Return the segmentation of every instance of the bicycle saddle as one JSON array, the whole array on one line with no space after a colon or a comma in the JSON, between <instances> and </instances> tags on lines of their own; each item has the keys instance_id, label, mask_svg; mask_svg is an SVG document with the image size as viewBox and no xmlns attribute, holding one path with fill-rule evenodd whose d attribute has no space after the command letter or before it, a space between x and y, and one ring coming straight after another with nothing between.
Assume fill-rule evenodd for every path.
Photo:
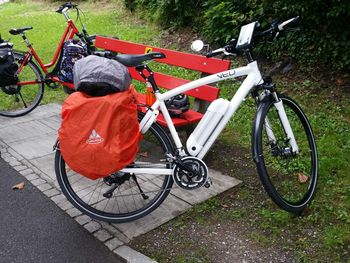
<instances>
[{"instance_id":1,"label":"bicycle saddle","mask_svg":"<svg viewBox=\"0 0 350 263\"><path fill-rule=\"evenodd\" d=\"M9 31L9 33L13 35L17 35L24 32L25 31L33 29L33 27L29 26L25 27L19 28L18 29L14 28Z\"/></svg>"},{"instance_id":2,"label":"bicycle saddle","mask_svg":"<svg viewBox=\"0 0 350 263\"><path fill-rule=\"evenodd\" d=\"M153 52L151 53L135 55L127 55L123 54L115 56L114 59L126 66L129 67L135 67L142 64L144 62L148 60L159 59L167 57L164 54L160 52Z\"/></svg>"}]
</instances>

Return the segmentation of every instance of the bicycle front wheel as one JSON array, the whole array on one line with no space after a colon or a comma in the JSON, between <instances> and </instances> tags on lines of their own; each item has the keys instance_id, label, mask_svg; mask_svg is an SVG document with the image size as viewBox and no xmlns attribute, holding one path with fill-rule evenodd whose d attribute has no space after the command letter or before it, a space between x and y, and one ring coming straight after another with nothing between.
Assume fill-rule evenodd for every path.
<instances>
[{"instance_id":1,"label":"bicycle front wheel","mask_svg":"<svg viewBox=\"0 0 350 263\"><path fill-rule=\"evenodd\" d=\"M0 87L0 116L11 117L17 117L22 116L32 111L40 102L43 96L44 89L43 78L41 73L37 65L33 61L28 61L22 68L21 65L24 60L24 55L18 52L14 52L14 56L15 60L19 67L19 71L18 75L19 81L16 85L11 85L3 87Z\"/></svg>"},{"instance_id":2,"label":"bicycle front wheel","mask_svg":"<svg viewBox=\"0 0 350 263\"><path fill-rule=\"evenodd\" d=\"M311 127L304 113L298 104L287 96L279 95L282 101L299 149L298 153L293 153L276 108L272 99L260 105L256 118L253 136L253 152L257 167L263 186L274 202L281 208L287 211L297 213L301 212L311 201L315 193L318 171L317 154L316 145Z\"/></svg>"},{"instance_id":3,"label":"bicycle front wheel","mask_svg":"<svg viewBox=\"0 0 350 263\"><path fill-rule=\"evenodd\" d=\"M89 179L71 170L65 162L59 149L56 151L55 164L56 177L63 193L72 204L82 212L98 220L115 223L128 222L142 217L148 214L158 207L165 199L169 193L173 183L172 175L161 175L116 173L100 179L94 180ZM157 124L153 124L148 132L142 136L143 138L139 144L139 150L134 164L150 168L153 167L169 167L165 162L165 153L172 151L172 146L168 137L161 127Z\"/></svg>"}]
</instances>

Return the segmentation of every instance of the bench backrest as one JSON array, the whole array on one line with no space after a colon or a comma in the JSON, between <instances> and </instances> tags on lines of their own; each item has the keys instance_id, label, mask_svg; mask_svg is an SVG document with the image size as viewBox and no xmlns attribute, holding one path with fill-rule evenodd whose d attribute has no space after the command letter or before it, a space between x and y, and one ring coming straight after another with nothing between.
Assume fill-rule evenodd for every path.
<instances>
[{"instance_id":1,"label":"bench backrest","mask_svg":"<svg viewBox=\"0 0 350 263\"><path fill-rule=\"evenodd\" d=\"M203 73L212 74L230 69L231 62L226 60L222 60L214 58L208 58L199 55L176 51L134 43L107 37L97 36L95 43L96 47L119 53L130 54L141 54L151 52L161 52L165 54L167 58L156 60L158 62L180 67L201 72ZM220 89L209 85L204 85L200 87L186 92L187 95L203 100L212 101L216 99L219 95ZM157 85L166 89L172 89L191 81L157 72L154 74ZM145 81L134 68L129 68L130 73L133 78L140 81Z\"/></svg>"}]
</instances>

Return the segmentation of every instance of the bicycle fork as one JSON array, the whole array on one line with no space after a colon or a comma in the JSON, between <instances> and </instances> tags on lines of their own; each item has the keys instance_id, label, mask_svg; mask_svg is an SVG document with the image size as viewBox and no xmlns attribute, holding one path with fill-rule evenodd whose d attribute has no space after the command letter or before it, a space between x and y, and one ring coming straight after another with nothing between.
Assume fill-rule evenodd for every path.
<instances>
[{"instance_id":1,"label":"bicycle fork","mask_svg":"<svg viewBox=\"0 0 350 263\"><path fill-rule=\"evenodd\" d=\"M278 113L278 115L282 125L288 141L291 147L291 154L294 155L298 153L299 153L299 148L296 142L296 140L292 129L286 113L284 108L282 100L279 99L277 93L273 91L272 95L275 101L274 103L274 107L275 107ZM266 116L265 120L265 124L267 136L269 141L272 145L277 144L277 141L275 136L273 132L273 128L267 116Z\"/></svg>"}]
</instances>

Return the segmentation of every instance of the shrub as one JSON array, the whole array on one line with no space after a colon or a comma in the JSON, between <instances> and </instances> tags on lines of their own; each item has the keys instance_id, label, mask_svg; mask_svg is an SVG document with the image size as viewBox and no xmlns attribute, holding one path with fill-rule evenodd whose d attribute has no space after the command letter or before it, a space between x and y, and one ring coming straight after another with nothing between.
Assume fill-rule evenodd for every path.
<instances>
[{"instance_id":1,"label":"shrub","mask_svg":"<svg viewBox=\"0 0 350 263\"><path fill-rule=\"evenodd\" d=\"M185 26L191 26L210 41L222 44L233 37L238 36L240 26L258 19L264 27L273 18L280 18L281 21L297 15L301 16L301 30L283 36L273 45L261 45L259 52L278 58L286 52L290 56L297 59L305 64L310 65L321 63L329 68L346 70L350 69L350 30L348 30L348 21L350 21L350 6L347 0L316 0L312 1L300 0L248 0L244 1L234 0L208 0L204 1L192 0L188 1L182 0L125 0L129 8L142 10L147 13L148 17L164 26L178 27Z\"/></svg>"}]
</instances>

